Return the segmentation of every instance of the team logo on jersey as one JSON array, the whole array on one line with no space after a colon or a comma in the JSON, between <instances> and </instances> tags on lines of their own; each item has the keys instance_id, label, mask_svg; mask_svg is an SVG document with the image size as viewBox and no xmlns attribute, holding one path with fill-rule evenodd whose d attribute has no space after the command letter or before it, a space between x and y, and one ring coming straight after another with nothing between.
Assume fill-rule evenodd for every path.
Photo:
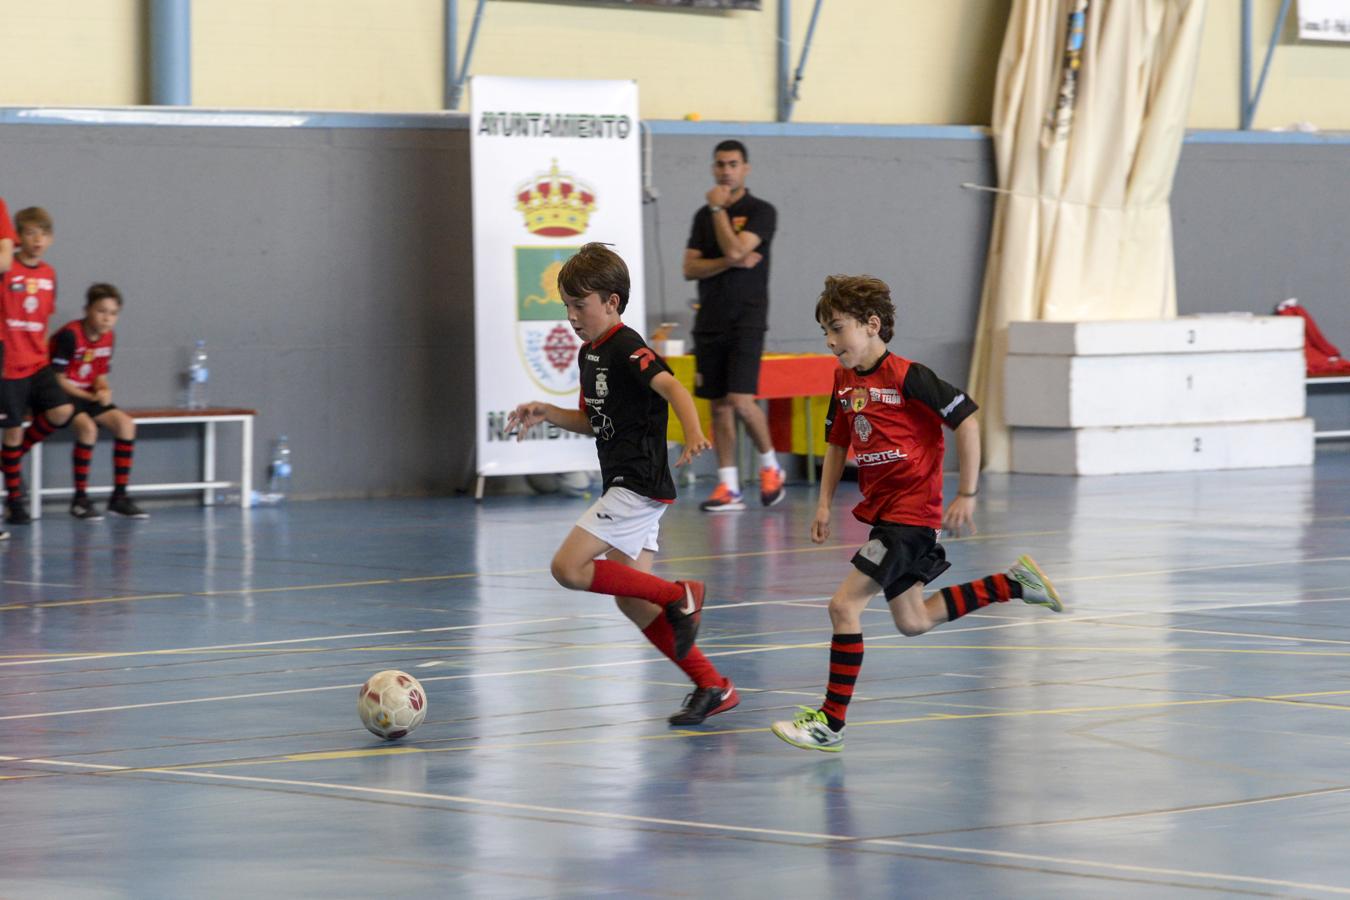
<instances>
[{"instance_id":1,"label":"team logo on jersey","mask_svg":"<svg viewBox=\"0 0 1350 900\"><path fill-rule=\"evenodd\" d=\"M515 251L517 330L518 346L524 367L536 384L550 393L565 394L575 391L579 384L580 375L576 360L580 342L567 320L566 310L557 286L557 276L565 261L577 251L576 247L543 248L539 247L516 247Z\"/></svg>"},{"instance_id":2,"label":"team logo on jersey","mask_svg":"<svg viewBox=\"0 0 1350 900\"><path fill-rule=\"evenodd\" d=\"M36 296L30 293L24 300L22 305L25 312L30 315L36 312L40 303Z\"/></svg>"},{"instance_id":3,"label":"team logo on jersey","mask_svg":"<svg viewBox=\"0 0 1350 900\"><path fill-rule=\"evenodd\" d=\"M868 390L863 387L857 387L851 390L850 399L850 406L855 413L859 413L864 409L868 402L869 397Z\"/></svg>"},{"instance_id":4,"label":"team logo on jersey","mask_svg":"<svg viewBox=\"0 0 1350 900\"><path fill-rule=\"evenodd\" d=\"M869 420L863 415L854 416L853 425L855 433L861 443L865 444L869 441L874 429Z\"/></svg>"},{"instance_id":5,"label":"team logo on jersey","mask_svg":"<svg viewBox=\"0 0 1350 900\"><path fill-rule=\"evenodd\" d=\"M609 390L607 382L607 372L603 371L599 371L596 375L595 388L595 394L597 398L604 398L608 396Z\"/></svg>"},{"instance_id":6,"label":"team logo on jersey","mask_svg":"<svg viewBox=\"0 0 1350 900\"><path fill-rule=\"evenodd\" d=\"M614 437L615 432L612 420L607 416L602 413L592 413L589 419L590 425L594 434L599 438L607 440Z\"/></svg>"},{"instance_id":7,"label":"team logo on jersey","mask_svg":"<svg viewBox=\"0 0 1350 900\"><path fill-rule=\"evenodd\" d=\"M78 377L82 380L88 379L88 378L92 372L92 367L89 363L85 363L80 366Z\"/></svg>"},{"instance_id":8,"label":"team logo on jersey","mask_svg":"<svg viewBox=\"0 0 1350 900\"><path fill-rule=\"evenodd\" d=\"M903 400L899 391L893 388L879 388L873 387L869 389L869 395L871 400L883 403L889 405L903 405Z\"/></svg>"}]
</instances>

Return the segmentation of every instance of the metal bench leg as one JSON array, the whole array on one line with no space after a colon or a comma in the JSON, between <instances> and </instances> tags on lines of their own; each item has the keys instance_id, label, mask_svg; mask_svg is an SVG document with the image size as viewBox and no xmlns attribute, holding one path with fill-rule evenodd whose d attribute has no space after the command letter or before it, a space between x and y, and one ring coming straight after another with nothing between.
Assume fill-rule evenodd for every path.
<instances>
[{"instance_id":1,"label":"metal bench leg","mask_svg":"<svg viewBox=\"0 0 1350 900\"><path fill-rule=\"evenodd\" d=\"M241 422L241 465L240 488L240 507L246 509L251 507L253 487L253 420L250 416Z\"/></svg>"},{"instance_id":2,"label":"metal bench leg","mask_svg":"<svg viewBox=\"0 0 1350 900\"><path fill-rule=\"evenodd\" d=\"M204 426L203 455L203 480L211 482L216 480L216 422L206 422ZM203 492L202 502L204 506L215 506L215 488L206 488Z\"/></svg>"},{"instance_id":3,"label":"metal bench leg","mask_svg":"<svg viewBox=\"0 0 1350 900\"><path fill-rule=\"evenodd\" d=\"M41 442L33 446L30 451L31 461L31 505L30 514L33 519L38 521L42 516L43 455Z\"/></svg>"}]
</instances>

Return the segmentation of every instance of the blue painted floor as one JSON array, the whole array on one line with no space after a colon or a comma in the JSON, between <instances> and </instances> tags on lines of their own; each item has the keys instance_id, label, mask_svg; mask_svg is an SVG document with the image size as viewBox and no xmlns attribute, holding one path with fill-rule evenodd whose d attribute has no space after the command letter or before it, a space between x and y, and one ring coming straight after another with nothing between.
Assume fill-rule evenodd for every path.
<instances>
[{"instance_id":1,"label":"blue painted floor","mask_svg":"<svg viewBox=\"0 0 1350 900\"><path fill-rule=\"evenodd\" d=\"M557 497L299 503L250 511L160 505L147 522L69 520L59 506L0 548L0 897L906 897L1334 896L1350 887L1350 448L1326 445L1313 468L1098 478L986 476L975 537L946 542L954 567L940 585L985 575L1029 551L1057 581L1072 607L1064 616L1016 604L991 608L915 639L898 636L880 599L867 611L866 656L842 755L795 750L768 733L769 723L821 698L829 630L824 604L865 533L839 502L835 540L820 548L806 538L815 500L801 484L779 508L708 518L689 494L666 515L659 575L707 579L711 591L700 646L741 689L742 706L691 730L666 726L688 685L604 598L556 588L546 563L585 502ZM358 724L354 688L383 668L402 668L421 678L431 697L427 723L400 744L382 744Z\"/></svg>"}]
</instances>

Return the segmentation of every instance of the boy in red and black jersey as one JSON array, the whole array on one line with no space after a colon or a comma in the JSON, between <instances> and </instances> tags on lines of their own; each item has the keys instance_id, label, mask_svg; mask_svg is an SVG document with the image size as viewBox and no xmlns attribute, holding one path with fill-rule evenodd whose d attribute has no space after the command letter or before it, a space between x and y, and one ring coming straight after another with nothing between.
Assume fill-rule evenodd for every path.
<instances>
[{"instance_id":1,"label":"boy in red and black jersey","mask_svg":"<svg viewBox=\"0 0 1350 900\"><path fill-rule=\"evenodd\" d=\"M852 558L853 567L828 604L833 633L825 701L820 709L806 708L793 720L773 723L772 732L798 748L841 751L846 713L863 659L862 611L877 592L884 592L899 632L913 637L989 604L1016 598L1060 612L1064 608L1052 584L1031 558L1023 555L1008 571L924 596L924 587L950 567L938 538L940 529L974 532L973 516L980 463L979 432L972 400L922 365L891 354L885 345L893 335L895 312L886 283L866 276L833 276L827 279L815 311L829 348L840 360L826 426L828 447L823 466L818 507L812 526L812 540L822 544L829 536L832 500L850 447L856 460L862 501L853 509L854 517L872 527L868 541ZM943 511L942 500L943 425L955 431L959 469L958 497Z\"/></svg>"},{"instance_id":2,"label":"boy in red and black jersey","mask_svg":"<svg viewBox=\"0 0 1350 900\"><path fill-rule=\"evenodd\" d=\"M0 276L4 275L11 267L13 262L14 250L17 244L17 236L12 223L4 200L0 197ZM4 354L4 323L0 319L0 377L2 377ZM10 535L8 531L0 529L0 540L7 539ZM0 418L0 430L4 424L3 418ZM0 408L1 415L4 409Z\"/></svg>"},{"instance_id":3,"label":"boy in red and black jersey","mask_svg":"<svg viewBox=\"0 0 1350 900\"><path fill-rule=\"evenodd\" d=\"M114 487L108 506L110 512L129 518L149 518L127 494L134 453L135 421L112 403L112 391L108 378L115 345L115 327L124 300L115 285L97 282L87 290L84 317L68 323L53 335L50 345L51 366L62 389L73 399L75 411L72 423L75 439L72 457L74 493L70 513L77 518L93 522L102 518L87 493L89 471L99 425L114 434Z\"/></svg>"},{"instance_id":4,"label":"boy in red and black jersey","mask_svg":"<svg viewBox=\"0 0 1350 900\"><path fill-rule=\"evenodd\" d=\"M3 316L4 343L3 378L0 382L0 423L4 428L0 464L7 492L6 520L13 524L29 524L31 520L22 492L21 459L30 448L70 421L74 409L48 364L47 327L55 308L57 288L55 270L43 258L52 241L53 222L47 211L32 206L16 213L15 222L20 247L0 289L0 312ZM24 414L31 409L33 418L28 429L23 428Z\"/></svg>"},{"instance_id":5,"label":"boy in red and black jersey","mask_svg":"<svg viewBox=\"0 0 1350 900\"><path fill-rule=\"evenodd\" d=\"M740 700L731 679L723 677L695 644L704 597L704 585L696 581L667 581L651 574L662 515L676 495L665 448L668 407L673 407L687 437L679 466L711 446L701 429L692 398L640 335L620 321L629 297L629 273L623 260L601 243L584 245L561 269L557 281L572 327L585 342L578 353L582 390L576 410L539 402L523 403L510 413L507 427L523 431L544 421L577 433L595 435L603 482L603 495L579 519L552 559L551 572L559 584L569 589L613 595L620 609L660 651L685 672L696 688L669 721L672 725L693 725L736 706Z\"/></svg>"}]
</instances>

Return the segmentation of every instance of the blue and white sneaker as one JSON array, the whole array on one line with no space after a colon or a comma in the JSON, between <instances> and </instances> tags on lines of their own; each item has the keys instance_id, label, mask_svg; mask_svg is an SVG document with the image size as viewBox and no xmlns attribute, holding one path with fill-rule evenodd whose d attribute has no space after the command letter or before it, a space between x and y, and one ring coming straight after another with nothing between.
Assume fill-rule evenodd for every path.
<instances>
[{"instance_id":1,"label":"blue and white sneaker","mask_svg":"<svg viewBox=\"0 0 1350 900\"><path fill-rule=\"evenodd\" d=\"M770 730L783 741L803 749L813 749L828 752L840 752L843 748L842 729L838 732L831 729L823 712L812 708L803 706L800 713L790 721L781 721L773 723Z\"/></svg>"}]
</instances>

